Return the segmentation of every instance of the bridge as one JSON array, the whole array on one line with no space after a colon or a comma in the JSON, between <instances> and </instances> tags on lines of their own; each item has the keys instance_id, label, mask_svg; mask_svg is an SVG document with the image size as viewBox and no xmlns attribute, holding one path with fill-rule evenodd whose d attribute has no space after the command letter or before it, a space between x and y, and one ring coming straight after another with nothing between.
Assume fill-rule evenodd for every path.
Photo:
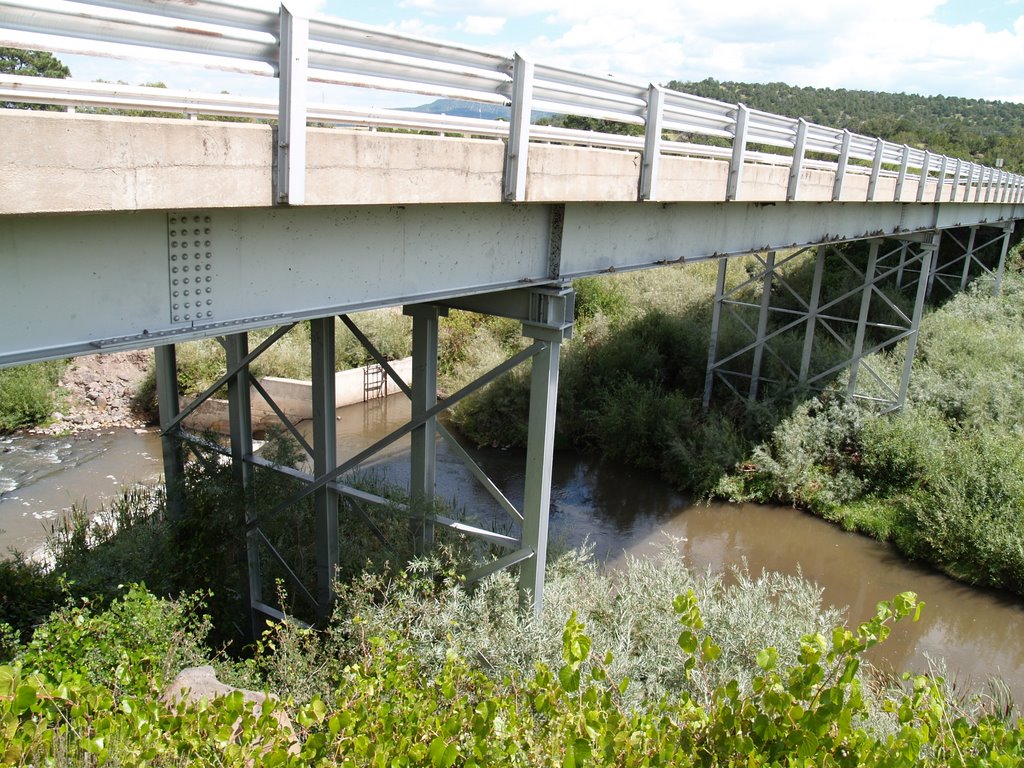
<instances>
[{"instance_id":1,"label":"bridge","mask_svg":"<svg viewBox=\"0 0 1024 768\"><path fill-rule=\"evenodd\" d=\"M229 455L240 489L250 489L254 467L268 467L304 483L295 497L266 510L248 493L244 513L253 612L279 617L261 593L265 563L282 570L321 617L330 611L338 552L338 510L341 499L356 513L385 499L347 484L346 475L383 447L411 435L410 509L431 509L437 440L449 441L507 514L513 534L494 531L428 511L413 515L419 546L428 548L438 525L479 538L497 551L470 579L518 564L522 592L538 612L542 601L560 344L572 334L574 277L716 259L719 270L705 398L716 383L754 399L768 382L760 369L778 333L795 329L805 334L803 363L791 378L812 387L848 368L848 391L894 409L905 398L923 304L936 283L962 288L987 246L1002 254L992 272L997 290L1015 221L1024 217L1024 176L962 159L644 84L568 71L524 59L423 40L326 17L303 18L284 5L230 0L0 0L0 46L197 65L277 80L277 97L263 98L0 74L0 104L50 105L50 111L0 109L5 146L0 158L0 366L120 349L155 348L170 515L189 503L180 484L186 453ZM390 365L348 317L357 310L401 305L413 321L412 421L365 451L339 459L334 424L334 321L340 316L384 368ZM470 459L437 418L446 409L528 359L532 362L525 498L518 510ZM283 423L311 458L312 472L272 465L253 451L249 364L300 321L310 321L313 374L313 440L303 438L279 408ZM523 351L440 403L436 394L438 321L452 308L515 318L528 341ZM808 367L815 334L841 321L820 291L825 259L844 258L859 277L855 339L845 362L825 372ZM304 583L261 531L261 521L311 498L317 525L317 584ZM731 255L757 254L761 266L741 284L762 287L747 347L719 355L716 340L722 314L744 304L726 278ZM177 404L176 344L216 336L225 348L225 374L189 406ZM364 90L470 100L507 108L507 118L460 117L361 105ZM771 325L773 289L785 289L784 266L809 248L816 254L813 288L781 327ZM230 445L212 445L183 429L183 419L225 385L229 391ZM868 353L906 339L903 378L862 389ZM573 114L604 120L609 132L575 130L536 122L537 114ZM855 265L830 246L867 240L867 259ZM912 297L909 313L896 307L879 287L894 281ZM872 321L871 302L886 302L898 320ZM249 330L278 329L251 350ZM867 341L872 328L889 334L873 345Z\"/></svg>"}]
</instances>

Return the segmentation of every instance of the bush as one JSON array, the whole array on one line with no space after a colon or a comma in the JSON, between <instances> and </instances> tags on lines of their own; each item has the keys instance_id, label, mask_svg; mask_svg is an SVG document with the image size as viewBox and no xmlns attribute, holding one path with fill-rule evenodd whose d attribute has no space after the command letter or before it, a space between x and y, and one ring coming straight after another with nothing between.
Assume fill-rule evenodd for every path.
<instances>
[{"instance_id":1,"label":"bush","mask_svg":"<svg viewBox=\"0 0 1024 768\"><path fill-rule=\"evenodd\" d=\"M46 422L56 408L57 386L66 365L66 361L52 361L16 367L0 369L0 434Z\"/></svg>"},{"instance_id":2,"label":"bush","mask_svg":"<svg viewBox=\"0 0 1024 768\"><path fill-rule=\"evenodd\" d=\"M897 621L915 613L915 596L906 593L878 606L875 617L855 628L823 628L786 641L796 657L787 656L763 637L754 652L758 626L749 628L742 644L749 680L745 684L730 675L735 654L714 630L711 605L690 587L663 606L660 593L646 601L644 615L663 617L669 643L656 646L660 657L697 695L635 697L631 689L644 683L620 675L616 655L603 645L598 615L589 624L574 612L552 629L554 654L527 670L489 676L456 648L428 658L400 635L366 635L351 661L337 671L327 698L313 697L305 704L269 702L254 711L236 694L194 707L170 709L155 699L162 679L179 663L195 663L202 626L183 617L192 607L158 601L137 588L103 614L72 607L54 616L14 666L0 667L0 720L4 764L118 764L535 766L540 765L699 766L714 765L926 766L1009 765L1019 758L1024 741L1024 724L949 699L942 679L914 678L905 690L890 689L874 697L861 671L863 653L886 638ZM721 604L736 626L766 614L757 597L749 615L742 604ZM297 741L271 714L284 705L297 727ZM323 672L297 659L290 668L310 675ZM275 638L289 644L306 634L289 630ZM278 655L273 636L262 650ZM425 600L415 600L409 612L428 607ZM309 642L284 651L312 649ZM631 623L626 633L645 628Z\"/></svg>"},{"instance_id":3,"label":"bush","mask_svg":"<svg viewBox=\"0 0 1024 768\"><path fill-rule=\"evenodd\" d=\"M22 669L56 679L66 675L80 675L93 685L104 687L118 694L154 694L182 668L202 661L206 655L203 645L209 629L209 619L201 613L198 599L194 597L171 601L158 599L142 587L131 586L104 610L94 611L87 599L78 605L70 604L55 611L18 653L15 660Z\"/></svg>"},{"instance_id":4,"label":"bush","mask_svg":"<svg viewBox=\"0 0 1024 768\"><path fill-rule=\"evenodd\" d=\"M63 594L59 580L55 574L36 561L28 560L16 552L13 557L0 561L0 626L9 627L6 637L0 637L0 661L10 659L14 652L16 643L27 641L36 627L43 622L55 605L61 601Z\"/></svg>"}]
</instances>

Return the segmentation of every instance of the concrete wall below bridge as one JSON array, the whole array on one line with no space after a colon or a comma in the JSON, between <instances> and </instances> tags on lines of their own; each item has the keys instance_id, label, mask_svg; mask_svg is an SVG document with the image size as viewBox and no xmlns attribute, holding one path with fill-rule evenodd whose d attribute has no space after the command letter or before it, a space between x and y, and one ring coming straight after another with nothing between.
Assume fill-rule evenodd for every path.
<instances>
[{"instance_id":1,"label":"concrete wall below bridge","mask_svg":"<svg viewBox=\"0 0 1024 768\"><path fill-rule=\"evenodd\" d=\"M310 381L273 377L263 377L259 382L282 411L295 423L312 418L312 385ZM370 366L335 372L335 407L339 408L387 395L400 393L400 386L389 375L386 388L368 392L364 390L365 373ZM225 434L229 433L228 401L210 398L185 419L185 425L188 429L199 432L210 430ZM254 386L250 389L251 411L254 430L263 430L281 423L274 411ZM389 362L395 372L407 386L411 386L412 374L412 357ZM181 407L189 401L183 398Z\"/></svg>"}]
</instances>

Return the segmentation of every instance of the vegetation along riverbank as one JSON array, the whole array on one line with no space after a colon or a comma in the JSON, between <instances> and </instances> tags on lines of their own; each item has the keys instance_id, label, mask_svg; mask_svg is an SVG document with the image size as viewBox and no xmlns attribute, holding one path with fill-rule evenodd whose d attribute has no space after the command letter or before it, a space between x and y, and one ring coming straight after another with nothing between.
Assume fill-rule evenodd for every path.
<instances>
[{"instance_id":1,"label":"vegetation along riverbank","mask_svg":"<svg viewBox=\"0 0 1024 768\"><path fill-rule=\"evenodd\" d=\"M981 279L961 295L938 295L923 318L907 404L900 412L887 414L848 399L838 384L819 393L782 388L755 404L732 397L718 397L707 412L701 407L713 291L713 264L579 281L579 334L565 351L559 406L559 441L615 460L658 471L676 487L699 495L794 504L851 529L894 542L905 555L928 562L967 582L1024 592L1024 439L1021 432L1024 365L1024 280L1015 248L999 296L992 296L991 279ZM524 439L525 375L504 380L454 411L457 425L481 444L520 445ZM874 354L869 362L873 369L898 380L903 346ZM777 367L799 368L800 345L779 345ZM742 329L723 325L722 345L741 345ZM840 342L816 344L815 355L830 361ZM838 283L837 294L849 276L840 272L825 277ZM793 279L809 279L810 269Z\"/></svg>"}]
</instances>

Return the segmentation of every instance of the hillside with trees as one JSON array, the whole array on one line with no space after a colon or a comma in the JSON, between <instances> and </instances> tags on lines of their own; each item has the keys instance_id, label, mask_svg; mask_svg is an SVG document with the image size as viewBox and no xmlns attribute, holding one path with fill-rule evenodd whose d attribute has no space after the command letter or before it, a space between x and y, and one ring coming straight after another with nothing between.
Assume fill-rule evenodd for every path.
<instances>
[{"instance_id":1,"label":"hillside with trees","mask_svg":"<svg viewBox=\"0 0 1024 768\"><path fill-rule=\"evenodd\" d=\"M752 108L796 118L802 117L819 124L853 131L990 165L1002 157L1007 170L1024 171L1024 104L955 97L900 94L860 90L800 87L777 82L764 84L719 81L709 78L698 82L669 81L667 88L727 102L744 104Z\"/></svg>"}]
</instances>

